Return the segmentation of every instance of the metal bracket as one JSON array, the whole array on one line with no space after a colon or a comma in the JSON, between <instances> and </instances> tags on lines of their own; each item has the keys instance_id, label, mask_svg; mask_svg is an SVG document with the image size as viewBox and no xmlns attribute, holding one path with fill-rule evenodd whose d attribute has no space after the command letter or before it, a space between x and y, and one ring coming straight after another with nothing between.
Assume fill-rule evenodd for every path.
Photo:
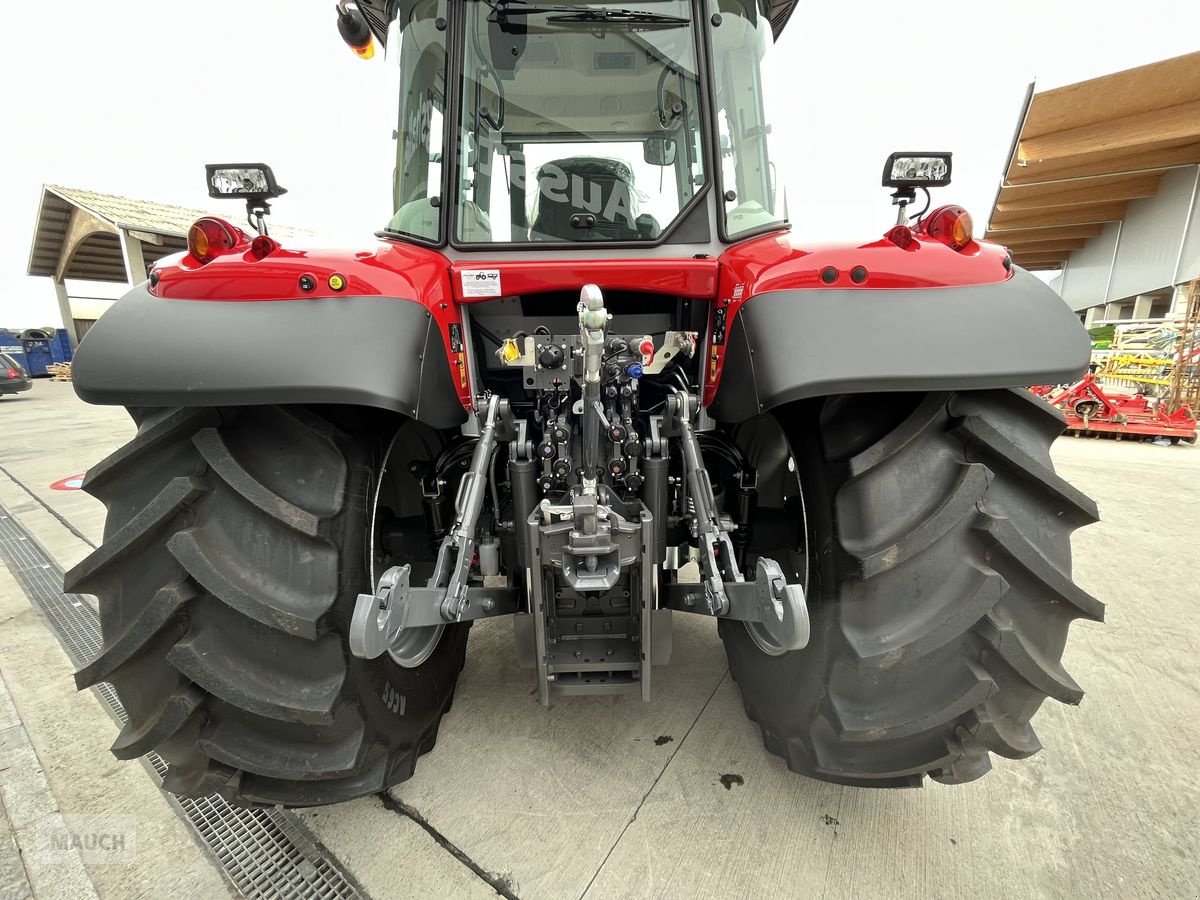
<instances>
[{"instance_id":1,"label":"metal bracket","mask_svg":"<svg viewBox=\"0 0 1200 900\"><path fill-rule=\"evenodd\" d=\"M477 523L487 492L489 467L498 437L514 440L518 437L507 401L493 395L477 403L477 415L483 419L468 471L462 475L455 503L456 518L440 545L433 574L424 588L412 588L409 583L411 568L407 565L392 568L383 573L373 594L358 594L348 639L353 655L372 659L389 650L404 664L418 665L438 643L442 624L516 611L516 603L496 589L481 589L467 585L475 550ZM415 633L418 628L427 629L421 634Z\"/></svg>"},{"instance_id":2,"label":"metal bracket","mask_svg":"<svg viewBox=\"0 0 1200 900\"><path fill-rule=\"evenodd\" d=\"M391 567L383 573L374 594L358 594L348 637L351 653L358 658L373 659L381 655L396 643L400 636L402 624L392 601L393 589L399 587L402 593L408 590L411 566Z\"/></svg>"},{"instance_id":3,"label":"metal bracket","mask_svg":"<svg viewBox=\"0 0 1200 900\"><path fill-rule=\"evenodd\" d=\"M441 610L445 589L430 587L410 587L411 568L408 564L391 568L384 572L375 593L358 595L348 638L351 651L357 657L371 659L398 648L407 640L406 633L414 629L440 626L449 623ZM519 609L519 592L510 586L501 588L471 586L465 589L463 607L455 621L466 621L517 613Z\"/></svg>"},{"instance_id":4,"label":"metal bracket","mask_svg":"<svg viewBox=\"0 0 1200 900\"><path fill-rule=\"evenodd\" d=\"M810 622L802 585L788 583L780 567L773 559L761 558L757 562L755 582L728 582L723 585L730 604L725 612L713 613L709 604L705 585L681 583L664 585L660 595L662 606L674 610L742 621L757 626L758 637L766 639L773 652L786 652L807 646L810 634Z\"/></svg>"},{"instance_id":5,"label":"metal bracket","mask_svg":"<svg viewBox=\"0 0 1200 900\"><path fill-rule=\"evenodd\" d=\"M533 458L532 449L533 445L528 436L528 423L525 418L515 420L515 437L509 442L510 458L514 460L528 460Z\"/></svg>"}]
</instances>

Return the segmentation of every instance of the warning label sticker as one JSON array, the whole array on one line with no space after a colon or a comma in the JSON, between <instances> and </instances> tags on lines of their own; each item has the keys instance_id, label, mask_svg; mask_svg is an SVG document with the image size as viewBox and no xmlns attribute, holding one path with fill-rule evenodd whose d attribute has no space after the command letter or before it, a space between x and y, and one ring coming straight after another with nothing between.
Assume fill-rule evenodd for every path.
<instances>
[{"instance_id":1,"label":"warning label sticker","mask_svg":"<svg viewBox=\"0 0 1200 900\"><path fill-rule=\"evenodd\" d=\"M486 270L465 270L461 272L461 279L462 293L465 298L477 297L496 297L501 296L501 278L499 269L488 269Z\"/></svg>"}]
</instances>

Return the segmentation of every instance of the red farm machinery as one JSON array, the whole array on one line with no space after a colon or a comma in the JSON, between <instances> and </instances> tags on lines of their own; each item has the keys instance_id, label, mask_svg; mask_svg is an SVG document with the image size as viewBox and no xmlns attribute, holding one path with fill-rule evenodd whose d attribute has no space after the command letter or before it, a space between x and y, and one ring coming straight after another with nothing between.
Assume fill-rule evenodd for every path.
<instances>
[{"instance_id":1,"label":"red farm machinery","mask_svg":"<svg viewBox=\"0 0 1200 900\"><path fill-rule=\"evenodd\" d=\"M1195 444L1197 440L1196 410L1200 408L1200 278L1190 284L1184 315L1177 328L1170 329L1170 343L1165 352L1151 355L1127 354L1108 359L1074 383L1063 386L1038 386L1031 390L1065 415L1068 434L1079 436L1108 436L1118 439L1165 439L1174 444L1181 442ZM1127 393L1127 385L1136 385L1136 393Z\"/></svg>"}]
</instances>

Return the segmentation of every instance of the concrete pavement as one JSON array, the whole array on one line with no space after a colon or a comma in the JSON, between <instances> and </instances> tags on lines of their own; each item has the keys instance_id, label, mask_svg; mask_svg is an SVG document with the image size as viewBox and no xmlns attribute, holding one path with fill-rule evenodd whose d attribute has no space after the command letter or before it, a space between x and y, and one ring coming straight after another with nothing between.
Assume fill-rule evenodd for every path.
<instances>
[{"instance_id":1,"label":"concrete pavement","mask_svg":"<svg viewBox=\"0 0 1200 900\"><path fill-rule=\"evenodd\" d=\"M1053 450L1061 473L1098 500L1104 520L1074 538L1079 583L1109 604L1107 624L1075 623L1065 665L1089 693L1079 709L1047 702L1035 723L1045 751L1021 763L997 759L992 774L970 785L889 793L831 786L794 776L762 748L756 729L746 721L712 622L677 616L673 664L656 672L655 700L647 706L632 698L567 699L544 711L532 696L533 676L514 662L510 628L503 619L475 625L454 708L443 724L437 747L387 802L374 798L300 814L310 830L375 898L505 895L529 898L724 897L1115 897L1200 896L1200 629L1194 551L1200 538L1200 448L1064 439ZM53 806L63 813L133 813L157 849L122 867L82 864L99 896L195 896L226 896L228 889L141 765L115 762L105 749L117 730L94 694L74 694L68 662L12 580L0 573L0 672L45 772ZM132 435L124 411L86 407L66 385L40 381L21 399L0 401L0 502L68 569L102 536L103 510L86 494L50 490L51 483L82 471ZM11 775L0 771L0 792Z\"/></svg>"}]
</instances>

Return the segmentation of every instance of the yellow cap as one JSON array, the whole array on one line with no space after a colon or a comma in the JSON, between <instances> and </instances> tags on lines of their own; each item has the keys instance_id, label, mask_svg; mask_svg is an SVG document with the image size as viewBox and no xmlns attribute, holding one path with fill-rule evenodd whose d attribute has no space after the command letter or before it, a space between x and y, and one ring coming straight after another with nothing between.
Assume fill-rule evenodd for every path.
<instances>
[{"instance_id":1,"label":"yellow cap","mask_svg":"<svg viewBox=\"0 0 1200 900\"><path fill-rule=\"evenodd\" d=\"M504 361L510 363L520 358L522 353L516 340L512 338L508 338L504 340L502 348L502 357Z\"/></svg>"},{"instance_id":2,"label":"yellow cap","mask_svg":"<svg viewBox=\"0 0 1200 900\"><path fill-rule=\"evenodd\" d=\"M338 274L329 275L328 283L331 289L335 291L340 291L344 289L346 285L344 277Z\"/></svg>"}]
</instances>

